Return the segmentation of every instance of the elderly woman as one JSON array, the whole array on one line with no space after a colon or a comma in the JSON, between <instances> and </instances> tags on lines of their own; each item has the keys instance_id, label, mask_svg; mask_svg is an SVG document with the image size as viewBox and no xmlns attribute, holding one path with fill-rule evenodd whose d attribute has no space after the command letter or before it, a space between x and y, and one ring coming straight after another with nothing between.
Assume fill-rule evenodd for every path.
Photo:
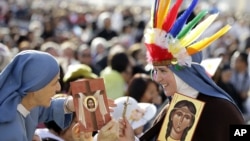
<instances>
[{"instance_id":1,"label":"elderly woman","mask_svg":"<svg viewBox=\"0 0 250 141\"><path fill-rule=\"evenodd\" d=\"M60 85L58 81L59 77L59 67L56 60L50 55L46 53L37 51L27 50L28 51L23 51L16 55L13 59L2 72L0 75L0 125L1 139L6 141L11 140L27 141L31 141L35 130L38 123L53 120L62 128L67 127L71 121L72 115L67 113L74 111L74 108L72 98L61 99L53 100L52 97L56 92L60 90Z\"/></svg>"},{"instance_id":2,"label":"elderly woman","mask_svg":"<svg viewBox=\"0 0 250 141\"><path fill-rule=\"evenodd\" d=\"M187 19L197 3L197 0L194 0L184 13L175 21L175 17L177 16L178 6L179 8L183 0L177 0L170 12L166 11L170 1L162 1L156 2L155 8L152 15L152 27L146 31L145 40L145 44L147 48L149 62L152 63L154 72L153 75L154 79L163 87L166 96L171 97L176 93L180 93L199 100L205 102L205 105L193 135L192 141L228 141L230 136L229 127L233 124L244 124L244 120L242 115L232 98L228 94L218 87L208 75L205 70L200 64L202 59L202 55L200 51L210 45L215 40L227 32L231 28L228 25L224 27L212 36L200 41L195 42L204 30L211 24L218 14L209 15L204 21L200 22L194 29L194 25L198 23L200 19L206 15L206 11L201 11L193 20L186 24ZM165 107L156 119L153 126L144 135L140 137L140 140L145 141L156 140L164 120L168 106ZM125 120L120 120L120 137L124 140L134 140L129 129L130 128ZM161 13L168 13L165 15Z\"/></svg>"}]
</instances>

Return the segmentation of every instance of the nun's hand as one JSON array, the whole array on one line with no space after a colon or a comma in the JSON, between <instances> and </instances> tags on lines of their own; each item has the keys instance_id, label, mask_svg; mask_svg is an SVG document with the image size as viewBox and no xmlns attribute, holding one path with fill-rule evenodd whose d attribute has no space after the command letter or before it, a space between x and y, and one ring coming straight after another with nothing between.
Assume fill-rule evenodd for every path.
<instances>
[{"instance_id":1,"label":"nun's hand","mask_svg":"<svg viewBox=\"0 0 250 141\"><path fill-rule=\"evenodd\" d=\"M133 128L132 127L129 123L127 119L125 118L123 118L119 120L119 141L135 141L135 137Z\"/></svg>"},{"instance_id":2,"label":"nun's hand","mask_svg":"<svg viewBox=\"0 0 250 141\"><path fill-rule=\"evenodd\" d=\"M80 132L79 123L76 123L72 129L72 136L74 141L93 141L92 132Z\"/></svg>"},{"instance_id":3,"label":"nun's hand","mask_svg":"<svg viewBox=\"0 0 250 141\"><path fill-rule=\"evenodd\" d=\"M118 129L119 129L117 121L116 121L112 119L112 120L108 122L105 126L102 127L98 134L97 140L100 141L117 141L118 137Z\"/></svg>"}]
</instances>

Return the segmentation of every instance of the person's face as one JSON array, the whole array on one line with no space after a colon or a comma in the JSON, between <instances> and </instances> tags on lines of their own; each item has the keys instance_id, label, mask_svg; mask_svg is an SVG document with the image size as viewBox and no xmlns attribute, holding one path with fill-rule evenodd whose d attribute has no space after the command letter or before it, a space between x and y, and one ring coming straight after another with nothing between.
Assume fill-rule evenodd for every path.
<instances>
[{"instance_id":1,"label":"person's face","mask_svg":"<svg viewBox=\"0 0 250 141\"><path fill-rule=\"evenodd\" d=\"M221 78L224 83L228 83L229 82L232 75L232 71L230 70L224 70L223 72L222 70Z\"/></svg>"},{"instance_id":2,"label":"person's face","mask_svg":"<svg viewBox=\"0 0 250 141\"><path fill-rule=\"evenodd\" d=\"M59 57L59 53L57 52L58 51L53 48L51 48L46 51L47 52L53 56L58 57Z\"/></svg>"},{"instance_id":3,"label":"person's face","mask_svg":"<svg viewBox=\"0 0 250 141\"><path fill-rule=\"evenodd\" d=\"M247 68L247 66L243 60L241 56L238 56L235 61L235 69L239 71L243 70Z\"/></svg>"},{"instance_id":4,"label":"person's face","mask_svg":"<svg viewBox=\"0 0 250 141\"><path fill-rule=\"evenodd\" d=\"M111 25L111 19L110 18L106 18L104 21L104 24L105 28L109 28Z\"/></svg>"},{"instance_id":5,"label":"person's face","mask_svg":"<svg viewBox=\"0 0 250 141\"><path fill-rule=\"evenodd\" d=\"M166 96L172 96L176 91L177 93L177 88L175 78L173 72L166 66L154 66L154 77L155 81L162 85L163 88Z\"/></svg>"},{"instance_id":6,"label":"person's face","mask_svg":"<svg viewBox=\"0 0 250 141\"><path fill-rule=\"evenodd\" d=\"M90 98L87 102L89 108L95 108L95 104L93 100L91 99Z\"/></svg>"},{"instance_id":7,"label":"person's face","mask_svg":"<svg viewBox=\"0 0 250 141\"><path fill-rule=\"evenodd\" d=\"M54 78L53 80L49 82L50 83L46 85L46 86L39 90L34 92L34 96L36 103L40 106L49 107L51 102L52 97L56 94L57 91L60 91L61 87L59 81L58 82L59 78L59 72Z\"/></svg>"},{"instance_id":8,"label":"person's face","mask_svg":"<svg viewBox=\"0 0 250 141\"><path fill-rule=\"evenodd\" d=\"M144 115L145 111L142 109L136 109L132 110L130 118L132 121L139 121Z\"/></svg>"},{"instance_id":9,"label":"person's face","mask_svg":"<svg viewBox=\"0 0 250 141\"><path fill-rule=\"evenodd\" d=\"M101 54L105 52L105 48L104 45L100 44L99 44L96 49L97 54Z\"/></svg>"},{"instance_id":10,"label":"person's face","mask_svg":"<svg viewBox=\"0 0 250 141\"><path fill-rule=\"evenodd\" d=\"M147 88L140 101L141 102L147 102L152 103L154 98L159 96L159 94L156 84L155 84L151 82L152 83L149 83Z\"/></svg>"},{"instance_id":11,"label":"person's face","mask_svg":"<svg viewBox=\"0 0 250 141\"><path fill-rule=\"evenodd\" d=\"M63 50L63 57L65 57L69 59L75 58L74 57L74 50L71 49L71 48L67 48Z\"/></svg>"},{"instance_id":12,"label":"person's face","mask_svg":"<svg viewBox=\"0 0 250 141\"><path fill-rule=\"evenodd\" d=\"M147 64L147 60L145 59L146 57L146 51L142 49L142 50L139 51L139 52L136 56L137 61L142 64L144 65Z\"/></svg>"},{"instance_id":13,"label":"person's face","mask_svg":"<svg viewBox=\"0 0 250 141\"><path fill-rule=\"evenodd\" d=\"M130 83L129 82L132 77L132 66L130 65L128 65L126 69L122 74L123 77L126 83Z\"/></svg>"},{"instance_id":14,"label":"person's face","mask_svg":"<svg viewBox=\"0 0 250 141\"><path fill-rule=\"evenodd\" d=\"M182 133L184 130L185 129L190 126L191 126L192 115L186 106L184 107L183 107L180 109L178 109L175 111L174 112L171 119L173 123L173 129L174 129L176 133Z\"/></svg>"},{"instance_id":15,"label":"person's face","mask_svg":"<svg viewBox=\"0 0 250 141\"><path fill-rule=\"evenodd\" d=\"M78 58L81 63L88 65L90 65L92 61L91 52L91 50L89 49L85 49L84 51L80 52Z\"/></svg>"}]
</instances>

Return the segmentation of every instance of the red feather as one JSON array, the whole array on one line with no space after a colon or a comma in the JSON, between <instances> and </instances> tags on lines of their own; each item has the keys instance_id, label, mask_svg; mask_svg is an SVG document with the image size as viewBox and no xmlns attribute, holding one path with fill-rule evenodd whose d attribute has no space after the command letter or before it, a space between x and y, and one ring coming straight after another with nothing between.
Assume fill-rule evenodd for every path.
<instances>
[{"instance_id":1,"label":"red feather","mask_svg":"<svg viewBox=\"0 0 250 141\"><path fill-rule=\"evenodd\" d=\"M184 0L177 0L175 4L171 9L164 21L162 27L162 29L166 31L167 32L169 32L173 25L176 19L178 12L178 10L183 1Z\"/></svg>"},{"instance_id":2,"label":"red feather","mask_svg":"<svg viewBox=\"0 0 250 141\"><path fill-rule=\"evenodd\" d=\"M148 53L148 57L149 61L156 61L171 60L173 58L172 54L167 50L169 49L165 49L161 47L160 47L157 45L153 44L149 44L145 43L145 44L147 48Z\"/></svg>"}]
</instances>

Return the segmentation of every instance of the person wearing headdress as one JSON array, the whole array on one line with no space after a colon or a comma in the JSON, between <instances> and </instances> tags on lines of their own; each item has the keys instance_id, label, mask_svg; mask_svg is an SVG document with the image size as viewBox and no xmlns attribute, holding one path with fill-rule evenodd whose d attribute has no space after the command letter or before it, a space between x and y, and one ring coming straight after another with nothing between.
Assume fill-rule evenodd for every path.
<instances>
[{"instance_id":1,"label":"person wearing headdress","mask_svg":"<svg viewBox=\"0 0 250 141\"><path fill-rule=\"evenodd\" d=\"M235 124L245 124L242 114L232 98L227 93L217 86L214 82L208 75L204 68L200 64L202 60L202 50L210 45L214 41L223 35L231 28L227 24L211 36L203 39L197 40L202 33L217 17L218 13L210 15L202 21L199 21L209 12L205 11L201 11L194 19L187 23L186 21L190 14L194 9L198 2L198 0L193 0L189 7L185 11L184 13L177 18L177 12L183 1L184 0L177 0L168 12L171 0L155 0L152 10L151 27L145 31L145 43L148 55L148 60L153 66L153 78L163 87L166 96L170 97L170 104L171 102L171 97L176 93L180 93L199 100L205 102L205 105L195 130L192 141L229 141L230 134L229 129L230 125ZM158 135L164 120L168 106L166 105L156 118L152 127L143 134L140 138L141 141L148 140L146 141L155 140ZM120 120L120 138L131 138L131 134L128 134L126 119L124 120Z\"/></svg>"},{"instance_id":2,"label":"person wearing headdress","mask_svg":"<svg viewBox=\"0 0 250 141\"><path fill-rule=\"evenodd\" d=\"M70 123L72 119L72 114L71 114L74 110L73 100L72 97L69 97L61 99L52 99L52 97L56 92L60 90L60 85L58 81L59 77L59 66L55 58L49 54L44 52L32 50L27 50L21 52L16 55L13 59L5 68L0 74L0 126L1 140L8 141L31 141L38 123L54 120L59 127L63 129L67 127Z\"/></svg>"}]
</instances>

